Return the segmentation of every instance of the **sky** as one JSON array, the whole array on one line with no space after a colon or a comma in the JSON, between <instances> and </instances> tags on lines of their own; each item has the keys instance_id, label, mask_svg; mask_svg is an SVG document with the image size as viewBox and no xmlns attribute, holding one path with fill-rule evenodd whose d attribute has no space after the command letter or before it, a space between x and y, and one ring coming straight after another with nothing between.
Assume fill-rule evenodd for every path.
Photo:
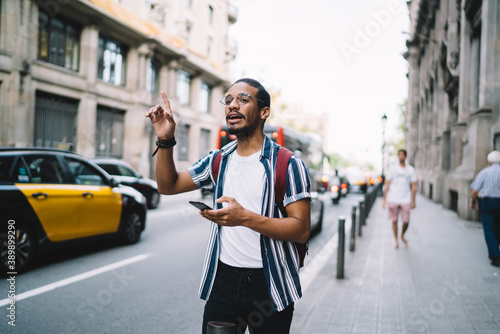
<instances>
[{"instance_id":1,"label":"sky","mask_svg":"<svg viewBox=\"0 0 500 334\"><path fill-rule=\"evenodd\" d=\"M402 136L396 128L400 120L400 105L406 99L408 90L407 78L408 64L402 55L406 50L405 42L408 37L406 33L409 29L409 17L406 0L232 0L238 9L238 21L230 27L229 36L238 42L238 54L231 67L231 75L236 78L244 76L258 79L267 89L280 91L283 101L288 104L301 103L305 113L327 113L329 117L329 132L324 144L325 153L337 153L361 163L368 162L381 169L382 125L381 119L385 112L388 118L386 129L386 142Z\"/></svg>"}]
</instances>

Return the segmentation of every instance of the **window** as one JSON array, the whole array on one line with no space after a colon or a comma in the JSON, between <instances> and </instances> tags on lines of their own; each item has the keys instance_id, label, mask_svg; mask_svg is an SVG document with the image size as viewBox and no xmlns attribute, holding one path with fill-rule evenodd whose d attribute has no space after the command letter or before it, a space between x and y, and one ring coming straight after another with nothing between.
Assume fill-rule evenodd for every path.
<instances>
[{"instance_id":1,"label":"window","mask_svg":"<svg viewBox=\"0 0 500 334\"><path fill-rule=\"evenodd\" d=\"M123 176L132 177L138 177L134 171L127 167L122 165L116 164L115 164L98 163L99 166L105 170L108 174L113 175Z\"/></svg>"},{"instance_id":2,"label":"window","mask_svg":"<svg viewBox=\"0 0 500 334\"><path fill-rule=\"evenodd\" d=\"M210 58L211 52L211 47L213 43L213 38L209 37L207 41L207 57Z\"/></svg>"},{"instance_id":3,"label":"window","mask_svg":"<svg viewBox=\"0 0 500 334\"><path fill-rule=\"evenodd\" d=\"M464 7L467 19L467 24L469 28L470 36L470 44L469 53L470 57L468 62L470 77L470 87L468 101L467 101L470 112L476 112L479 106L479 99L481 80L480 72L481 56L481 33L482 1L467 1Z\"/></svg>"},{"instance_id":4,"label":"window","mask_svg":"<svg viewBox=\"0 0 500 334\"><path fill-rule=\"evenodd\" d=\"M147 70L146 88L148 92L149 92L156 95L158 93L159 89L159 79L161 64L157 59L153 57L150 61Z\"/></svg>"},{"instance_id":5,"label":"window","mask_svg":"<svg viewBox=\"0 0 500 334\"><path fill-rule=\"evenodd\" d=\"M56 157L47 155L25 155L24 157L30 174L31 174L33 184L34 183L64 183L64 170L59 162Z\"/></svg>"},{"instance_id":6,"label":"window","mask_svg":"<svg viewBox=\"0 0 500 334\"><path fill-rule=\"evenodd\" d=\"M206 154L210 151L210 139L211 131L206 129L201 129L200 138L200 156L202 156Z\"/></svg>"},{"instance_id":7,"label":"window","mask_svg":"<svg viewBox=\"0 0 500 334\"><path fill-rule=\"evenodd\" d=\"M494 133L494 138L493 149L499 151L500 151L500 133L496 133L495 135Z\"/></svg>"},{"instance_id":8,"label":"window","mask_svg":"<svg viewBox=\"0 0 500 334\"><path fill-rule=\"evenodd\" d=\"M207 17L207 21L209 25L212 25L213 23L213 18L214 12L213 7L209 5L208 8Z\"/></svg>"},{"instance_id":9,"label":"window","mask_svg":"<svg viewBox=\"0 0 500 334\"><path fill-rule=\"evenodd\" d=\"M177 97L180 104L180 105L185 106L189 105L190 99L190 93L191 79L190 74L182 70L178 70L177 92Z\"/></svg>"},{"instance_id":10,"label":"window","mask_svg":"<svg viewBox=\"0 0 500 334\"><path fill-rule=\"evenodd\" d=\"M80 28L76 25L64 19L49 16L48 14L40 10L39 15L38 59L63 67L76 71L78 71L79 67L80 41Z\"/></svg>"},{"instance_id":11,"label":"window","mask_svg":"<svg viewBox=\"0 0 500 334\"><path fill-rule=\"evenodd\" d=\"M28 170L22 158L14 156L2 156L0 159L0 184L25 183L30 182L30 178L27 170ZM15 159L16 161L14 165Z\"/></svg>"},{"instance_id":12,"label":"window","mask_svg":"<svg viewBox=\"0 0 500 334\"><path fill-rule=\"evenodd\" d=\"M479 106L479 102L480 86L481 85L480 78L480 69L481 59L480 61L481 53L481 29L479 28L474 31L471 40L471 55L470 70L471 76L470 87L470 111L475 112Z\"/></svg>"},{"instance_id":13,"label":"window","mask_svg":"<svg viewBox=\"0 0 500 334\"><path fill-rule=\"evenodd\" d=\"M163 2L159 1L148 1L147 0L146 5L149 11L149 21L152 21L160 25L160 26L164 24L165 20L166 13L166 9L167 5Z\"/></svg>"},{"instance_id":14,"label":"window","mask_svg":"<svg viewBox=\"0 0 500 334\"><path fill-rule=\"evenodd\" d=\"M199 99L199 111L205 113L209 113L210 111L211 90L211 87L204 81L202 81L200 90Z\"/></svg>"},{"instance_id":15,"label":"window","mask_svg":"<svg viewBox=\"0 0 500 334\"><path fill-rule=\"evenodd\" d=\"M458 212L458 192L453 190L449 190L450 198L450 210L455 211L453 212Z\"/></svg>"},{"instance_id":16,"label":"window","mask_svg":"<svg viewBox=\"0 0 500 334\"><path fill-rule=\"evenodd\" d=\"M41 92L37 92L35 103L35 128L34 147L44 147L64 149L74 151L76 142L76 117L78 109L78 101L59 96Z\"/></svg>"},{"instance_id":17,"label":"window","mask_svg":"<svg viewBox=\"0 0 500 334\"><path fill-rule=\"evenodd\" d=\"M99 105L97 108L96 133L96 148L95 146L96 156L109 156L118 158L122 158L123 152L124 124L124 117L125 111L104 106Z\"/></svg>"},{"instance_id":18,"label":"window","mask_svg":"<svg viewBox=\"0 0 500 334\"><path fill-rule=\"evenodd\" d=\"M178 147L179 145L178 152L178 160L181 161L188 161L189 145L189 125L184 124L180 124L180 126L178 126Z\"/></svg>"},{"instance_id":19,"label":"window","mask_svg":"<svg viewBox=\"0 0 500 334\"><path fill-rule=\"evenodd\" d=\"M99 36L98 63L98 78L106 82L112 83L112 84L124 86L125 85L126 63L125 57L127 52L127 47L123 44L110 38L103 36Z\"/></svg>"},{"instance_id":20,"label":"window","mask_svg":"<svg viewBox=\"0 0 500 334\"><path fill-rule=\"evenodd\" d=\"M74 182L77 184L86 185L107 185L106 181L98 171L86 163L77 159L69 157L64 157L67 162L74 178Z\"/></svg>"}]
</instances>

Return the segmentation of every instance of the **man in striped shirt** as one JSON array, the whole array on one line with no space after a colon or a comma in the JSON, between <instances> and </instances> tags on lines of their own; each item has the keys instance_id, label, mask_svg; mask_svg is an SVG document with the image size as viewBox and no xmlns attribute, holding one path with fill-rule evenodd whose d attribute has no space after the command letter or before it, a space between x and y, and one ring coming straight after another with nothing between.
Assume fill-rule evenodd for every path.
<instances>
[{"instance_id":1,"label":"man in striped shirt","mask_svg":"<svg viewBox=\"0 0 500 334\"><path fill-rule=\"evenodd\" d=\"M212 171L212 162L219 151L212 151L187 170L177 171L173 162L172 148L175 144L174 134L175 122L166 93L161 92L165 107L155 106L145 114L151 119L157 136L159 149L156 171L159 192L166 194L175 194L201 188L214 191L214 210L201 210L200 214L212 222L199 297L207 300L203 320L203 334L209 321L224 321L236 324L238 333L244 333L248 325L253 333L289 333L295 302L302 296L299 278L299 258L294 242L304 243L308 238L310 230L310 180L308 171L303 161L294 154L289 160L284 202L286 213L286 218L276 206L274 190L276 158L279 147L263 133L264 124L270 113L270 95L258 81L245 78L235 82L221 101L224 108L229 133L236 135L237 139L222 148L219 172L216 183Z\"/></svg>"},{"instance_id":2,"label":"man in striped shirt","mask_svg":"<svg viewBox=\"0 0 500 334\"><path fill-rule=\"evenodd\" d=\"M488 154L487 159L490 166L480 171L471 184L472 191L470 208L476 209L476 201L479 194L481 198L481 220L483 227L485 239L492 265L496 266L500 266L500 252L499 248L500 242L500 151L493 151Z\"/></svg>"}]
</instances>

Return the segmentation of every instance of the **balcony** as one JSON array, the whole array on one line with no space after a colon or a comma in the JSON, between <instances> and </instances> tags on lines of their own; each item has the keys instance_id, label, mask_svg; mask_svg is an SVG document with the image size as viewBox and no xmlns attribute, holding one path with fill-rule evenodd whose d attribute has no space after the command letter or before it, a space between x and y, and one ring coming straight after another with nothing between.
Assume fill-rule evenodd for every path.
<instances>
[{"instance_id":1,"label":"balcony","mask_svg":"<svg viewBox=\"0 0 500 334\"><path fill-rule=\"evenodd\" d=\"M238 12L237 7L233 5L229 5L228 10L228 20L230 24L234 24L237 20Z\"/></svg>"}]
</instances>

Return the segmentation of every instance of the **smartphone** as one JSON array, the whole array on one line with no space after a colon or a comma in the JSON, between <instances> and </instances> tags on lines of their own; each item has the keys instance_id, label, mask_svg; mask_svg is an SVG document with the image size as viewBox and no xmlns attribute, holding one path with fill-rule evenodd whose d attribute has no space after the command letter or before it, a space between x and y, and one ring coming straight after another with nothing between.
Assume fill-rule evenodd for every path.
<instances>
[{"instance_id":1,"label":"smartphone","mask_svg":"<svg viewBox=\"0 0 500 334\"><path fill-rule=\"evenodd\" d=\"M211 210L212 210L212 208L206 204L202 202L196 201L190 201L188 202L197 208L201 210L206 210L204 209Z\"/></svg>"}]
</instances>

